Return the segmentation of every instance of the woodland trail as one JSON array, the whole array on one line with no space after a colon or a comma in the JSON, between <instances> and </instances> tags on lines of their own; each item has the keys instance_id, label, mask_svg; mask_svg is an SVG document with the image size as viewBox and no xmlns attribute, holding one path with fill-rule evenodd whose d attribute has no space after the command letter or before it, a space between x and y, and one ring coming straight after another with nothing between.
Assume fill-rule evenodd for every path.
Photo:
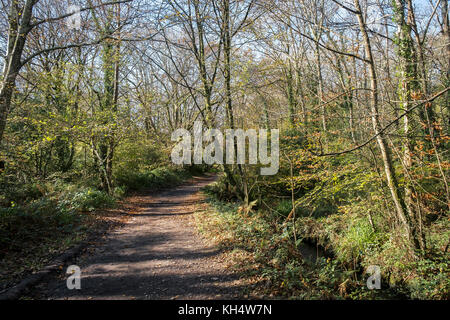
<instances>
[{"instance_id":1,"label":"woodland trail","mask_svg":"<svg viewBox=\"0 0 450 320\"><path fill-rule=\"evenodd\" d=\"M201 299L230 299L239 298L240 289L238 276L226 270L218 249L205 243L195 232L195 227L187 220L194 212L196 203L202 200L199 189L215 181L215 176L193 177L187 184L156 194L141 196L144 209L130 218L124 227L114 230L90 252L83 254L72 263L81 267L81 289L68 290L66 283L65 268L58 274L39 285L34 296L38 299Z\"/></svg>"}]
</instances>

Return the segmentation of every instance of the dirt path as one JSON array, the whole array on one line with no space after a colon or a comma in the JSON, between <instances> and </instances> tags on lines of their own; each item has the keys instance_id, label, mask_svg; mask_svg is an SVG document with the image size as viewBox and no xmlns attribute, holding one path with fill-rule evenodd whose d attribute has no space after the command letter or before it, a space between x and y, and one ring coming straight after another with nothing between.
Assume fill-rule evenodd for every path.
<instances>
[{"instance_id":1,"label":"dirt path","mask_svg":"<svg viewBox=\"0 0 450 320\"><path fill-rule=\"evenodd\" d=\"M81 267L81 290L69 290L66 286L66 275L64 271L40 285L34 297L43 299L227 299L238 298L240 290L237 276L226 270L220 259L220 251L204 243L195 232L194 228L186 218L194 212L195 204L202 199L197 190L214 181L214 177L195 177L190 183L158 194L141 197L144 209L129 220L125 226L112 232L90 252L82 255L73 263Z\"/></svg>"}]
</instances>

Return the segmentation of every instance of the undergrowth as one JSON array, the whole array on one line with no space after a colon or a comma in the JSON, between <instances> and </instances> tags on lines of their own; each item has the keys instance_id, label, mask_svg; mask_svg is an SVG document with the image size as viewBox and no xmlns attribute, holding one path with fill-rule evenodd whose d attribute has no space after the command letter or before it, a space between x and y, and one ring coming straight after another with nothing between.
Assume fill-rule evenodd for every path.
<instances>
[{"instance_id":1,"label":"undergrowth","mask_svg":"<svg viewBox=\"0 0 450 320\"><path fill-rule=\"evenodd\" d=\"M273 211L260 207L248 212L240 210L240 203L221 200L219 180L218 184L205 188L205 192L208 196L208 205L205 210L196 213L196 219L199 230L203 235L231 253L233 266L255 284L254 294L272 297L295 299L448 299L449 287L449 261L447 253L437 250L415 260L410 257L408 250L402 247L401 238L389 232L380 215L374 215L371 220L365 215L360 215L358 209L368 205L363 202L341 207L336 214L315 217L298 211L295 228L291 222L285 220L292 207L285 201L280 201ZM369 290L365 284L369 275L365 273L369 265L380 265L382 276L382 290ZM311 242L324 249L325 254L312 261L307 255ZM437 248L445 244L442 233L438 238L435 232L431 232L428 241L430 248ZM294 239L294 228L297 235ZM446 227L441 226L441 232Z\"/></svg>"}]
</instances>

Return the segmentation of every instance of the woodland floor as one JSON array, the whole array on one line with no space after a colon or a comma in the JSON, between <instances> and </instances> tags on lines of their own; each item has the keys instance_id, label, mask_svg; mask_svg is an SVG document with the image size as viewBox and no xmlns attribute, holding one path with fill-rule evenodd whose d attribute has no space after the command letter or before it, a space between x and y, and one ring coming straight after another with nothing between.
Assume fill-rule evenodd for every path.
<instances>
[{"instance_id":1,"label":"woodland floor","mask_svg":"<svg viewBox=\"0 0 450 320\"><path fill-rule=\"evenodd\" d=\"M238 275L227 269L222 253L215 247L207 244L196 232L190 216L194 213L196 204L203 201L199 189L214 181L215 176L195 177L183 185L160 193L136 196L132 200L139 208L133 211L123 226L111 231L72 262L81 268L81 290L68 290L66 284L66 266L38 285L23 298L42 299L211 299L234 299L240 297L242 285Z\"/></svg>"}]
</instances>

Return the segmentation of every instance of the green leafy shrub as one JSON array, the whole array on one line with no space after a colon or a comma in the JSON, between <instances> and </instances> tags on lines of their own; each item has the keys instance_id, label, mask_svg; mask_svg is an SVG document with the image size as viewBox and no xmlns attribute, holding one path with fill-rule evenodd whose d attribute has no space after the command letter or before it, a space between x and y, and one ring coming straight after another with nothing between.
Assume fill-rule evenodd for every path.
<instances>
[{"instance_id":1,"label":"green leafy shrub","mask_svg":"<svg viewBox=\"0 0 450 320\"><path fill-rule=\"evenodd\" d=\"M116 176L116 185L123 186L128 190L134 190L151 189L155 190L176 185L180 183L185 179L191 175L187 170L169 167L163 167L147 171L125 172L118 172Z\"/></svg>"},{"instance_id":2,"label":"green leafy shrub","mask_svg":"<svg viewBox=\"0 0 450 320\"><path fill-rule=\"evenodd\" d=\"M73 210L84 211L93 211L98 208L105 208L114 207L116 199L112 196L103 191L98 190L91 188L85 188L69 194L65 195L63 199L62 198L58 204L58 208L63 211L65 207L67 207Z\"/></svg>"},{"instance_id":3,"label":"green leafy shrub","mask_svg":"<svg viewBox=\"0 0 450 320\"><path fill-rule=\"evenodd\" d=\"M128 172L149 171L163 165L166 158L163 151L161 148L157 148L153 141L150 141L145 138L126 141L119 146L115 152L116 168L116 172Z\"/></svg>"},{"instance_id":4,"label":"green leafy shrub","mask_svg":"<svg viewBox=\"0 0 450 320\"><path fill-rule=\"evenodd\" d=\"M7 207L11 206L11 202L20 204L29 202L38 199L43 196L46 191L45 186L41 183L34 181L27 183L23 183L23 182L12 177L6 177L0 175L0 206Z\"/></svg>"},{"instance_id":5,"label":"green leafy shrub","mask_svg":"<svg viewBox=\"0 0 450 320\"><path fill-rule=\"evenodd\" d=\"M280 214L287 217L292 210L292 202L289 200L283 200L282 202L281 200L275 208L275 212L276 211Z\"/></svg>"},{"instance_id":6,"label":"green leafy shrub","mask_svg":"<svg viewBox=\"0 0 450 320\"><path fill-rule=\"evenodd\" d=\"M290 200L280 200L274 209L276 213L284 217L286 217L291 213L292 209L292 201ZM308 212L301 207L297 206L295 211L296 217L298 217L308 215Z\"/></svg>"},{"instance_id":7,"label":"green leafy shrub","mask_svg":"<svg viewBox=\"0 0 450 320\"><path fill-rule=\"evenodd\" d=\"M373 252L377 251L382 241L383 234L376 232L370 224L366 217L352 220L349 226L342 234L338 241L333 244L337 259L342 262L347 262L351 261L356 262L360 262L366 254L373 254Z\"/></svg>"},{"instance_id":8,"label":"green leafy shrub","mask_svg":"<svg viewBox=\"0 0 450 320\"><path fill-rule=\"evenodd\" d=\"M436 254L433 259L421 259L413 264L413 268L417 272L417 276L412 279L408 284L408 287L411 293L410 294L413 299L431 300L441 299L446 300L450 299L450 254L446 253L444 254Z\"/></svg>"}]
</instances>

